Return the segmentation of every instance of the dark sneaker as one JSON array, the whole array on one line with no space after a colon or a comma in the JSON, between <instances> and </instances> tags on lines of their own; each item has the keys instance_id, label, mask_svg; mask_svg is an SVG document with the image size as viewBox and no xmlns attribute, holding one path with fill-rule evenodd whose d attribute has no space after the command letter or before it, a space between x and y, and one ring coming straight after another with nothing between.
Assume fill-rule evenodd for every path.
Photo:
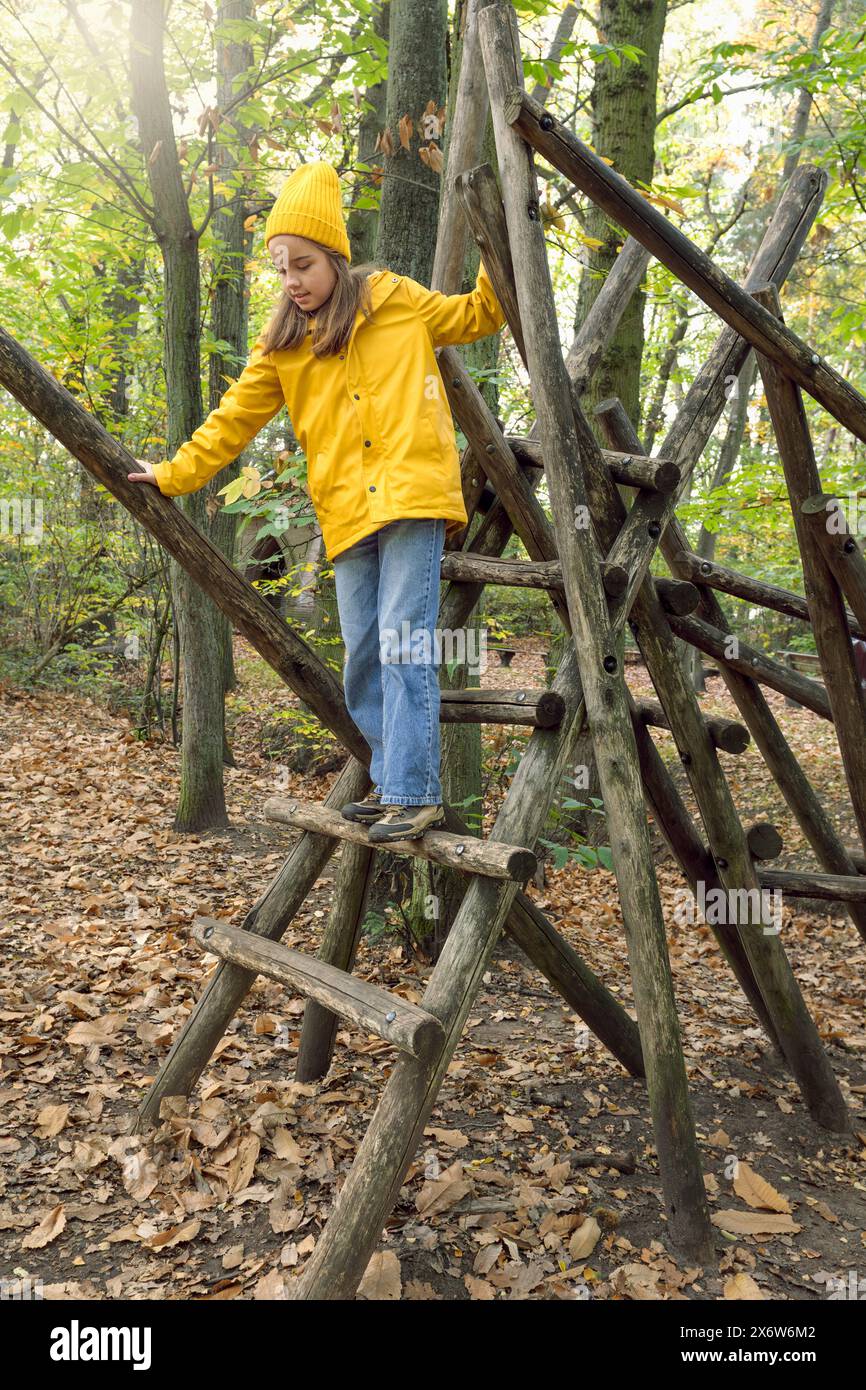
<instances>
[{"instance_id":1,"label":"dark sneaker","mask_svg":"<svg viewBox=\"0 0 866 1390\"><path fill-rule=\"evenodd\" d=\"M371 791L362 801L355 803L349 803L343 806L340 813L343 818L350 821L371 824L383 816L386 809L382 803L379 795Z\"/></svg>"},{"instance_id":2,"label":"dark sneaker","mask_svg":"<svg viewBox=\"0 0 866 1390\"><path fill-rule=\"evenodd\" d=\"M396 840L420 838L427 829L442 823L444 816L443 805L431 805L409 806L388 805L382 818L372 825L368 836L370 843L385 843Z\"/></svg>"}]
</instances>

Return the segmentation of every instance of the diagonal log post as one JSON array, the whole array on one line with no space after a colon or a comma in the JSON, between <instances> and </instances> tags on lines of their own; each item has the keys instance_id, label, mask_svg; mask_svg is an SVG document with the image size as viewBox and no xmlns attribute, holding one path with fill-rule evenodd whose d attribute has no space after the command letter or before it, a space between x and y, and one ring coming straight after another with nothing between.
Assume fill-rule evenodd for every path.
<instances>
[{"instance_id":1,"label":"diagonal log post","mask_svg":"<svg viewBox=\"0 0 866 1390\"><path fill-rule=\"evenodd\" d=\"M581 468L582 453L574 422L571 385L563 362L530 148L510 126L504 110L506 92L522 80L515 11L497 0L479 11L479 22L526 353L541 436L568 609L611 836L612 856L621 900L664 1195L673 1241L696 1258L711 1258L712 1237L691 1110L665 938L664 921L654 871L636 749L617 644L589 530L579 519L589 515Z\"/></svg>"},{"instance_id":2,"label":"diagonal log post","mask_svg":"<svg viewBox=\"0 0 866 1390\"><path fill-rule=\"evenodd\" d=\"M833 717L842 763L861 839L866 849L866 707L855 663L842 595L812 528L806 524L801 505L822 488L802 396L797 386L772 360L757 352L757 359L786 481L803 570L804 586L813 632ZM756 299L770 314L782 315L777 289L771 285L752 291Z\"/></svg>"},{"instance_id":3,"label":"diagonal log post","mask_svg":"<svg viewBox=\"0 0 866 1390\"><path fill-rule=\"evenodd\" d=\"M800 508L805 524L811 531L842 593L846 595L856 617L847 614L849 628L859 636L866 636L866 560L855 536L850 532L843 508L835 496L819 493L804 500Z\"/></svg>"},{"instance_id":4,"label":"diagonal log post","mask_svg":"<svg viewBox=\"0 0 866 1390\"><path fill-rule=\"evenodd\" d=\"M702 589L702 617L669 617L672 631L718 656L721 674L759 750L823 868L829 872L847 876L857 873L855 864L789 746L755 678L767 679L764 668L775 667L779 675L771 671L767 683L785 690L787 682L795 682L803 703L816 702L811 706L830 718L829 702L823 687L778 665L756 651L746 652L741 642L737 659L729 654L738 647L713 589ZM669 515L661 540L661 548L673 574L679 574L678 557L689 552L686 536L676 516ZM640 446L630 421L620 401L609 401L599 415L609 438L628 439ZM866 915L861 904L851 903L847 909L858 931L866 940ZM716 419L706 411L703 424L711 431ZM672 435L683 418L682 410L671 430ZM695 631L705 631L709 640L695 637Z\"/></svg>"},{"instance_id":5,"label":"diagonal log post","mask_svg":"<svg viewBox=\"0 0 866 1390\"><path fill-rule=\"evenodd\" d=\"M506 99L505 118L511 127L584 193L647 248L744 339L779 366L861 441L866 442L866 401L847 380L762 305L758 303L620 175L576 137L571 130L517 86Z\"/></svg>"},{"instance_id":6,"label":"diagonal log post","mask_svg":"<svg viewBox=\"0 0 866 1390\"><path fill-rule=\"evenodd\" d=\"M728 923L737 931L773 1025L773 1029L814 1121L831 1130L847 1131L851 1124L842 1093L778 936L767 930L761 888L742 826L694 692L674 649L673 637L654 590L644 583L632 610L634 637L644 654L655 688L672 728L702 818L719 879L727 893ZM610 441L617 447L640 448L635 430L625 423L625 412L607 410L600 414Z\"/></svg>"},{"instance_id":7,"label":"diagonal log post","mask_svg":"<svg viewBox=\"0 0 866 1390\"><path fill-rule=\"evenodd\" d=\"M479 187L464 180L464 195L467 215L480 244L497 249L487 266L522 357L526 363L526 340L515 288L507 228L498 194L494 194L486 178ZM486 472L498 491L515 529L530 554L558 555L556 532L535 499L529 478L524 478L510 453L489 443L486 452ZM572 413L588 482L589 517L595 530L590 546L600 545L602 554L611 546L627 513L594 436L583 417L576 383L568 382ZM778 1034L744 944L733 925L719 922L712 927L725 958L774 1046L779 1046ZM718 788L716 800L732 837L740 825L721 771L716 764L716 779L705 772L705 779ZM666 647L659 647L650 661L651 676L668 684L676 678L664 668L671 660L678 671L680 666L668 631ZM457 405L464 430L472 438L474 425L465 423L467 414L482 415L487 406L476 403L477 390L471 382L469 390L460 389ZM647 791L656 807L672 804L667 788L655 784L669 776L660 760L647 764L652 780ZM650 594L658 605L654 583L647 575L633 601L641 621L648 625ZM571 619L560 603L557 611L567 631L571 632ZM482 438L497 430L493 419L483 429ZM707 732L702 741L714 758L712 739ZM703 729L703 722L695 704L694 723ZM743 842L741 862L752 868ZM603 573L605 587L610 592L610 571ZM670 842L680 844L682 838L674 832ZM558 577L564 587L561 562ZM650 550L653 542L644 542L645 549Z\"/></svg>"},{"instance_id":8,"label":"diagonal log post","mask_svg":"<svg viewBox=\"0 0 866 1390\"><path fill-rule=\"evenodd\" d=\"M310 1301L351 1299L379 1241L385 1219L398 1198L405 1174L419 1143L517 889L514 882L473 875L439 959L429 979L423 1000L423 1009L441 1021L445 1035L445 1047L427 1060L399 1055L335 1205L297 1284L291 1288L292 1297ZM553 793L585 716L580 679L572 644L566 653L553 686L565 700L567 715L561 730L535 729L489 837L493 841L533 843L544 823Z\"/></svg>"},{"instance_id":9,"label":"diagonal log post","mask_svg":"<svg viewBox=\"0 0 866 1390\"><path fill-rule=\"evenodd\" d=\"M678 560L678 568L681 574L697 584L715 589L746 601L754 606L762 606L809 623L810 619L808 606L804 598L793 592L702 557L689 550L681 554ZM859 621L852 610L846 613L849 628L856 636L866 636L866 602L859 607L863 618ZM824 529L825 514L816 530ZM837 578L844 591L845 586L837 572ZM824 510L819 503L815 510Z\"/></svg>"},{"instance_id":10,"label":"diagonal log post","mask_svg":"<svg viewBox=\"0 0 866 1390\"><path fill-rule=\"evenodd\" d=\"M721 667L739 673L773 689L828 721L832 721L831 705L825 688L821 683L777 661L758 648L753 647L728 628L726 621L722 616L722 627L699 615L671 616L670 625L676 635L719 663Z\"/></svg>"}]
</instances>

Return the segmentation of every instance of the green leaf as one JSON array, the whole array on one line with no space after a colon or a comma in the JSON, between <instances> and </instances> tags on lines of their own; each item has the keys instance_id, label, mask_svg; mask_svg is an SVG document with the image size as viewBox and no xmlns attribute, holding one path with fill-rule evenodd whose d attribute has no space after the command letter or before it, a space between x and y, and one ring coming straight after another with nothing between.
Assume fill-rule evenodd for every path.
<instances>
[{"instance_id":1,"label":"green leaf","mask_svg":"<svg viewBox=\"0 0 866 1390\"><path fill-rule=\"evenodd\" d=\"M246 480L241 476L233 480L225 487L219 490L218 495L224 497L226 506L229 506L242 497L244 487Z\"/></svg>"}]
</instances>

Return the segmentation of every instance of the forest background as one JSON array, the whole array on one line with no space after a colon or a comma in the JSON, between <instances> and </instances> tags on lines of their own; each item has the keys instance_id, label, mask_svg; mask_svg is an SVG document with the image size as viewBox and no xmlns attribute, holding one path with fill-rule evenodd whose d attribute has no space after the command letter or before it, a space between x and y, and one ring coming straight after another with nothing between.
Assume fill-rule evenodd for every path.
<instances>
[{"instance_id":1,"label":"forest background","mask_svg":"<svg viewBox=\"0 0 866 1390\"><path fill-rule=\"evenodd\" d=\"M168 457L197 427L240 371L279 290L262 238L265 216L288 173L304 160L327 158L340 171L354 263L371 261L431 283L466 7L437 0L287 4L254 0L0 1L0 312L4 326L138 457ZM792 169L808 160L830 175L823 208L782 295L787 322L863 390L864 175L866 11L850 0L807 3L604 0L595 6L518 3L526 85L727 271L740 279ZM77 689L130 716L138 738L170 740L182 750L176 828L202 829L227 823L223 770L233 764L231 721L244 707L228 623L138 525L17 402L6 396L0 438L0 676L22 688ZM305 460L282 410L228 469L180 504L339 671L341 655L331 580L304 488ZM678 512L698 553L800 593L802 578L783 478L759 378L749 357ZM588 393L588 405L617 394L653 453L716 333L715 317L662 266L652 260ZM541 160L535 161L565 351L623 243L622 232ZM462 351L508 434L528 434L535 419L525 374L508 332ZM560 643L543 593L489 590L477 618L492 646L540 635L544 678L555 668ZM807 400L824 487L841 495L856 530L864 481L856 442ZM807 624L722 596L734 630L767 651L814 650ZM289 705L275 750L292 765L321 765L328 741L300 707ZM480 800L484 751L478 728L449 730L465 770L447 790L465 808ZM478 251L467 242L463 289L475 283ZM497 165L489 123L484 158ZM704 673L692 654L692 676L700 689Z\"/></svg>"}]
</instances>

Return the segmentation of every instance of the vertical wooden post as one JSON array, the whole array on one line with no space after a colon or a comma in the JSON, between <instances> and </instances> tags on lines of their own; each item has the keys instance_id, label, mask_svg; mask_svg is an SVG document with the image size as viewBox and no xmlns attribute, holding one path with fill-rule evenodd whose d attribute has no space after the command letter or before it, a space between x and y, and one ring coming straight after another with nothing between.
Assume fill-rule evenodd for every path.
<instances>
[{"instance_id":1,"label":"vertical wooden post","mask_svg":"<svg viewBox=\"0 0 866 1390\"><path fill-rule=\"evenodd\" d=\"M341 852L331 910L318 958L347 972L352 970L361 929L366 911L375 858L373 848L345 841ZM338 1021L337 1016L313 999L307 999L296 1066L296 1081L307 1083L317 1080L326 1074L330 1065Z\"/></svg>"}]
</instances>

